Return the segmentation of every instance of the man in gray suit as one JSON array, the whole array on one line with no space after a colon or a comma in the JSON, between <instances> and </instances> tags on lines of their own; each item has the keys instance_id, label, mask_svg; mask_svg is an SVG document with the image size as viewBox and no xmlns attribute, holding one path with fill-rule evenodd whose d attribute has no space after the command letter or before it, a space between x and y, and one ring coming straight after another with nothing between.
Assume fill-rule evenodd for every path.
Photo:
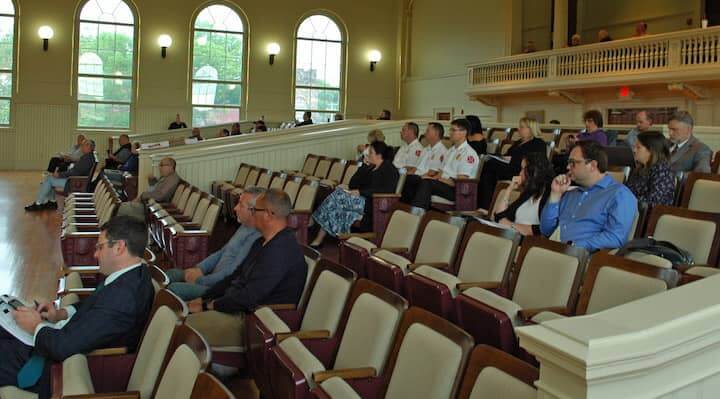
<instances>
[{"instance_id":1,"label":"man in gray suit","mask_svg":"<svg viewBox=\"0 0 720 399\"><path fill-rule=\"evenodd\" d=\"M692 117L687 111L677 111L670 119L668 123L669 136L672 143L670 164L671 168L674 172L698 172L709 173L711 169L712 150L705 144L693 136L693 128L694 122Z\"/></svg>"}]
</instances>

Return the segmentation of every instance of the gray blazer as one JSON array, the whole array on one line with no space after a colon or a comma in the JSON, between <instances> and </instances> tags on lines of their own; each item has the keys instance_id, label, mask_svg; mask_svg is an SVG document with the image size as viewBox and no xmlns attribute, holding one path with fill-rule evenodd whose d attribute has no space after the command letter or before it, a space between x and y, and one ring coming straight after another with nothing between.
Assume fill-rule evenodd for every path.
<instances>
[{"instance_id":1,"label":"gray blazer","mask_svg":"<svg viewBox=\"0 0 720 399\"><path fill-rule=\"evenodd\" d=\"M695 172L710 173L711 169L712 150L706 145L692 135L688 140L676 153L671 156L670 165L673 172Z\"/></svg>"}]
</instances>

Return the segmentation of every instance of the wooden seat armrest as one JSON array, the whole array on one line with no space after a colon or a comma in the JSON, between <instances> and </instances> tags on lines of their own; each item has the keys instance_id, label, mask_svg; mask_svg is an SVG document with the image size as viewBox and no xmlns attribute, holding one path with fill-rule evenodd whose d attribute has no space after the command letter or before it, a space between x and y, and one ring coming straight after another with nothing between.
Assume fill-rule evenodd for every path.
<instances>
[{"instance_id":1,"label":"wooden seat armrest","mask_svg":"<svg viewBox=\"0 0 720 399\"><path fill-rule=\"evenodd\" d=\"M127 392L121 392L99 393L92 394L74 395L64 395L62 399L140 399L140 391L129 391Z\"/></svg>"},{"instance_id":2,"label":"wooden seat armrest","mask_svg":"<svg viewBox=\"0 0 720 399\"><path fill-rule=\"evenodd\" d=\"M103 348L95 350L89 353L88 356L105 356L120 355L124 355L128 353L128 347L111 347L109 348Z\"/></svg>"},{"instance_id":3,"label":"wooden seat armrest","mask_svg":"<svg viewBox=\"0 0 720 399\"><path fill-rule=\"evenodd\" d=\"M369 232L365 233L358 233L340 234L337 239L343 240L347 240L354 237L358 238L362 238L371 241L375 239L377 235L373 232Z\"/></svg>"},{"instance_id":4,"label":"wooden seat armrest","mask_svg":"<svg viewBox=\"0 0 720 399\"><path fill-rule=\"evenodd\" d=\"M565 307L549 307L545 308L523 309L518 311L518 314L522 320L527 321L532 319L533 317L542 312L551 312L567 316L571 316L571 312Z\"/></svg>"},{"instance_id":5,"label":"wooden seat armrest","mask_svg":"<svg viewBox=\"0 0 720 399\"><path fill-rule=\"evenodd\" d=\"M186 230L183 232L179 232L175 235L178 237L188 237L197 236L208 235L209 237L209 233L205 230Z\"/></svg>"},{"instance_id":6,"label":"wooden seat armrest","mask_svg":"<svg viewBox=\"0 0 720 399\"><path fill-rule=\"evenodd\" d=\"M343 379L355 379L376 377L377 373L375 368L371 367L362 367L364 368L341 369L320 371L313 373L313 379L317 384L333 377L339 377Z\"/></svg>"},{"instance_id":7,"label":"wooden seat armrest","mask_svg":"<svg viewBox=\"0 0 720 399\"><path fill-rule=\"evenodd\" d=\"M61 275L66 275L71 273L76 272L80 274L95 274L99 273L99 266L64 266L61 270Z\"/></svg>"},{"instance_id":8,"label":"wooden seat armrest","mask_svg":"<svg viewBox=\"0 0 720 399\"><path fill-rule=\"evenodd\" d=\"M174 217L172 218L178 223L189 223L192 221L192 217L181 215L172 216Z\"/></svg>"},{"instance_id":9,"label":"wooden seat armrest","mask_svg":"<svg viewBox=\"0 0 720 399\"><path fill-rule=\"evenodd\" d=\"M178 223L183 226L184 229L190 229L199 230L201 227L201 225L197 223L193 223L187 222L189 223Z\"/></svg>"},{"instance_id":10,"label":"wooden seat armrest","mask_svg":"<svg viewBox=\"0 0 720 399\"><path fill-rule=\"evenodd\" d=\"M390 193L376 193L372 195L372 198L400 198L401 196L400 194Z\"/></svg>"},{"instance_id":11,"label":"wooden seat armrest","mask_svg":"<svg viewBox=\"0 0 720 399\"><path fill-rule=\"evenodd\" d=\"M296 337L299 339L321 339L330 337L330 332L326 330L308 330L302 331L303 330L299 331L284 333L276 333L276 339L278 343L288 338L292 337Z\"/></svg>"},{"instance_id":12,"label":"wooden seat armrest","mask_svg":"<svg viewBox=\"0 0 720 399\"><path fill-rule=\"evenodd\" d=\"M675 264L677 265L673 265L673 268L679 272L685 274L690 268L695 267L710 267L715 268L715 266L696 264Z\"/></svg>"},{"instance_id":13,"label":"wooden seat armrest","mask_svg":"<svg viewBox=\"0 0 720 399\"><path fill-rule=\"evenodd\" d=\"M412 271L421 266L428 266L434 268L445 270L446 270L450 267L448 263L440 262L426 262L424 263L412 263L408 265L408 270Z\"/></svg>"},{"instance_id":14,"label":"wooden seat armrest","mask_svg":"<svg viewBox=\"0 0 720 399\"><path fill-rule=\"evenodd\" d=\"M268 305L264 305L261 307L266 307L273 310L296 310L296 308L297 308L295 304L270 304Z\"/></svg>"},{"instance_id":15,"label":"wooden seat armrest","mask_svg":"<svg viewBox=\"0 0 720 399\"><path fill-rule=\"evenodd\" d=\"M468 211L449 211L448 213L453 216L464 216L475 217L484 218L488 216L488 211L484 209L476 209L478 210Z\"/></svg>"},{"instance_id":16,"label":"wooden seat armrest","mask_svg":"<svg viewBox=\"0 0 720 399\"><path fill-rule=\"evenodd\" d=\"M491 290L499 288L501 284L500 282L461 282L463 283L458 283L456 287L461 291L466 290L470 288L477 287L482 288L487 290Z\"/></svg>"},{"instance_id":17,"label":"wooden seat armrest","mask_svg":"<svg viewBox=\"0 0 720 399\"><path fill-rule=\"evenodd\" d=\"M94 286L93 288L78 288L70 289L66 290L61 293L57 294L60 296L64 296L70 294L75 294L81 297L86 297L92 294L95 290Z\"/></svg>"},{"instance_id":18,"label":"wooden seat armrest","mask_svg":"<svg viewBox=\"0 0 720 399\"><path fill-rule=\"evenodd\" d=\"M371 249L370 253L374 255L376 253L382 250L385 250L394 253L405 253L409 252L409 248L397 247L385 247L383 248L375 248Z\"/></svg>"}]
</instances>

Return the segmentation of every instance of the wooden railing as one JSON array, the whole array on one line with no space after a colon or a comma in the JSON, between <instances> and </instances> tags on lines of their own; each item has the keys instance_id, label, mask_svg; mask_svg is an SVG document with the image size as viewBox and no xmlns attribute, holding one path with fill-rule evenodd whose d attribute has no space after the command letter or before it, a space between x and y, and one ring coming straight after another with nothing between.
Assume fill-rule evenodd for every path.
<instances>
[{"instance_id":1,"label":"wooden railing","mask_svg":"<svg viewBox=\"0 0 720 399\"><path fill-rule=\"evenodd\" d=\"M720 26L706 29L696 29L573 47L505 57L486 62L468 65L468 95L497 94L544 89L582 87L590 85L625 82L631 78L633 82L667 82L669 77L680 81L688 81L706 79L713 76L717 78L717 68L720 64Z\"/></svg>"}]
</instances>

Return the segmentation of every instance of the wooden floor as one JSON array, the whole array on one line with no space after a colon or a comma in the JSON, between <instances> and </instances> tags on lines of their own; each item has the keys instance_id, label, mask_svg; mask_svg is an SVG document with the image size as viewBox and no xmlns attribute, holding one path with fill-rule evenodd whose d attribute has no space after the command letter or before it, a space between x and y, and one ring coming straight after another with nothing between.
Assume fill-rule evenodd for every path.
<instances>
[{"instance_id":1,"label":"wooden floor","mask_svg":"<svg viewBox=\"0 0 720 399\"><path fill-rule=\"evenodd\" d=\"M0 237L0 294L9 294L30 300L46 301L55 300L59 272L63 263L60 247L60 229L62 217L58 211L25 212L23 208L34 200L42 177L41 172L0 172ZM232 378L224 382L238 398L258 398L259 394L252 381L244 378Z\"/></svg>"}]
</instances>

